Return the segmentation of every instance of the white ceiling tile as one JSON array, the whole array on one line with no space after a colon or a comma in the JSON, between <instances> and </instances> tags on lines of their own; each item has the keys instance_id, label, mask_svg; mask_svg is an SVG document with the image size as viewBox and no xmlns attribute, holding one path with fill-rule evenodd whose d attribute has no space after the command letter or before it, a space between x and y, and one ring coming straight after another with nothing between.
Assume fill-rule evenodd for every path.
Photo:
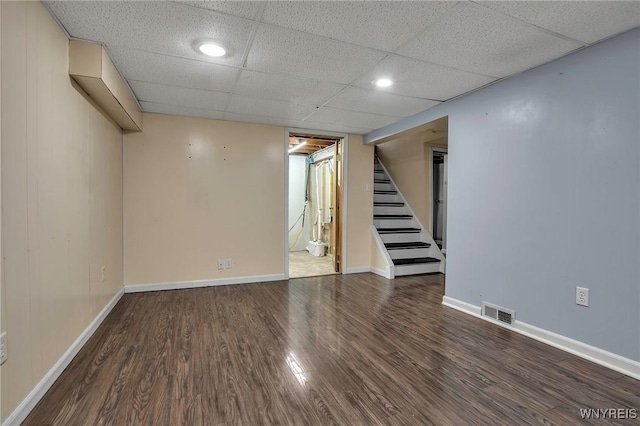
<instances>
[{"instance_id":1,"label":"white ceiling tile","mask_svg":"<svg viewBox=\"0 0 640 426\"><path fill-rule=\"evenodd\" d=\"M393 86L381 90L401 95L444 101L497 80L490 77L457 70L396 55L390 55L376 67L372 73L358 80L355 84L360 87L367 89L374 87L373 81L379 78L389 78L393 80Z\"/></svg>"},{"instance_id":2,"label":"white ceiling tile","mask_svg":"<svg viewBox=\"0 0 640 426\"><path fill-rule=\"evenodd\" d=\"M129 81L130 85L139 101L172 105L177 106L224 111L229 95L228 93L217 92L163 85L159 84L143 82Z\"/></svg>"},{"instance_id":3,"label":"white ceiling tile","mask_svg":"<svg viewBox=\"0 0 640 426\"><path fill-rule=\"evenodd\" d=\"M420 30L435 22L445 12L454 6L456 2L437 1L402 2L394 1L302 1L298 2L284 1L271 1L267 3L262 21L347 42L388 51L392 51L404 42L418 34Z\"/></svg>"},{"instance_id":4,"label":"white ceiling tile","mask_svg":"<svg viewBox=\"0 0 640 426\"><path fill-rule=\"evenodd\" d=\"M398 50L400 54L455 68L489 76L504 77L539 65L564 55L580 47L580 44L550 35L525 23L507 17L487 8L471 3L459 3L445 18L429 28L412 42Z\"/></svg>"},{"instance_id":5,"label":"white ceiling tile","mask_svg":"<svg viewBox=\"0 0 640 426\"><path fill-rule=\"evenodd\" d=\"M158 104L146 102L140 102L141 106L145 112L172 115L194 117L213 119L224 119L225 113L220 111L216 111L204 109L192 108L171 105L163 104Z\"/></svg>"},{"instance_id":6,"label":"white ceiling tile","mask_svg":"<svg viewBox=\"0 0 640 426\"><path fill-rule=\"evenodd\" d=\"M255 23L246 19L216 13L171 2L123 1L97 1L77 2L55 1L48 4L70 34L75 37L102 42L112 47L118 46L205 60L212 62L236 65L241 65L243 53ZM219 40L230 51L230 55L222 58L210 58L196 52L194 44L197 39L207 38Z\"/></svg>"},{"instance_id":7,"label":"white ceiling tile","mask_svg":"<svg viewBox=\"0 0 640 426\"><path fill-rule=\"evenodd\" d=\"M298 127L302 122L298 120L289 119L285 118L273 117L269 117L257 115L236 113L230 112L226 112L224 118L225 120L232 121L250 123L270 125L288 127Z\"/></svg>"},{"instance_id":8,"label":"white ceiling tile","mask_svg":"<svg viewBox=\"0 0 640 426\"><path fill-rule=\"evenodd\" d=\"M108 52L117 68L126 79L151 82L192 88L225 92L231 92L234 88L239 70L231 67L190 59L180 58L123 48L107 48Z\"/></svg>"},{"instance_id":9,"label":"white ceiling tile","mask_svg":"<svg viewBox=\"0 0 640 426\"><path fill-rule=\"evenodd\" d=\"M276 117L296 120L300 120L313 112L317 108L314 106L297 104L281 101L254 98L241 95L233 95L228 108L228 112L245 114L249 114L268 117Z\"/></svg>"},{"instance_id":10,"label":"white ceiling tile","mask_svg":"<svg viewBox=\"0 0 640 426\"><path fill-rule=\"evenodd\" d=\"M397 117L391 117L383 115L365 113L361 112L351 111L328 107L322 107L304 121L316 123L323 123L362 128L374 129L382 127L399 120Z\"/></svg>"},{"instance_id":11,"label":"white ceiling tile","mask_svg":"<svg viewBox=\"0 0 640 426\"><path fill-rule=\"evenodd\" d=\"M519 2L499 1L486 1L479 4L490 8L546 29L586 43L593 43L610 36L640 26L640 1L546 1L542 2L530 1Z\"/></svg>"},{"instance_id":12,"label":"white ceiling tile","mask_svg":"<svg viewBox=\"0 0 640 426\"><path fill-rule=\"evenodd\" d=\"M375 129L371 128L365 128L348 126L337 124L317 123L305 121L302 128L312 130L323 131L338 132L352 134L358 134L362 135L371 131Z\"/></svg>"},{"instance_id":13,"label":"white ceiling tile","mask_svg":"<svg viewBox=\"0 0 640 426\"><path fill-rule=\"evenodd\" d=\"M208 0L206 1L177 1L178 3L182 3L191 6L201 8L250 19L259 19L265 6L265 2L259 1L228 1L230 0L218 1Z\"/></svg>"},{"instance_id":14,"label":"white ceiling tile","mask_svg":"<svg viewBox=\"0 0 640 426\"><path fill-rule=\"evenodd\" d=\"M348 84L383 58L384 54L380 52L309 34L283 28L261 25L258 29L247 59L247 67L251 69L299 76L317 80Z\"/></svg>"},{"instance_id":15,"label":"white ceiling tile","mask_svg":"<svg viewBox=\"0 0 640 426\"><path fill-rule=\"evenodd\" d=\"M381 90L369 90L356 87L349 87L328 102L327 106L335 107L350 110L384 115L398 117L406 117L427 109L440 103L430 100L397 95Z\"/></svg>"},{"instance_id":16,"label":"white ceiling tile","mask_svg":"<svg viewBox=\"0 0 640 426\"><path fill-rule=\"evenodd\" d=\"M281 100L295 103L317 105L321 104L347 86L338 84L325 82L278 74L273 74L247 70L243 70L234 93L249 95L262 98Z\"/></svg>"}]
</instances>

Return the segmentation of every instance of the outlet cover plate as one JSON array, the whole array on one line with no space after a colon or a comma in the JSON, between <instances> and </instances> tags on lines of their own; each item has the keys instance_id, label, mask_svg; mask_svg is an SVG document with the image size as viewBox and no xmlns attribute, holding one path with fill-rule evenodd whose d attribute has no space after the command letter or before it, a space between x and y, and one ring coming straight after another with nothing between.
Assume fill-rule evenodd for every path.
<instances>
[{"instance_id":1,"label":"outlet cover plate","mask_svg":"<svg viewBox=\"0 0 640 426\"><path fill-rule=\"evenodd\" d=\"M585 306L589 307L589 290L588 288L580 287L576 287L576 304L578 305Z\"/></svg>"}]
</instances>

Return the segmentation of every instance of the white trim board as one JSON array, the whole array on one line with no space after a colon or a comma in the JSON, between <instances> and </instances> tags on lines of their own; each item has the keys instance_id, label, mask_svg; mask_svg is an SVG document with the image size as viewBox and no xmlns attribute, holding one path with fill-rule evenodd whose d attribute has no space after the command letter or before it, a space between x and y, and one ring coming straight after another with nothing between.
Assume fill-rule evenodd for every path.
<instances>
[{"instance_id":1,"label":"white trim board","mask_svg":"<svg viewBox=\"0 0 640 426\"><path fill-rule=\"evenodd\" d=\"M366 273L371 271L371 268L367 266L363 266L365 267L358 267L346 268L343 273L346 274Z\"/></svg>"},{"instance_id":2,"label":"white trim board","mask_svg":"<svg viewBox=\"0 0 640 426\"><path fill-rule=\"evenodd\" d=\"M254 283L280 281L286 280L285 274L276 274L272 275L250 276L215 279L186 281L156 283L138 284L133 284L125 285L124 289L125 293L149 292L154 291L173 290L230 285Z\"/></svg>"},{"instance_id":3,"label":"white trim board","mask_svg":"<svg viewBox=\"0 0 640 426\"><path fill-rule=\"evenodd\" d=\"M2 426L9 426L18 425L25 420L25 419L54 383L61 374L74 358L80 350L94 333L123 295L125 289L121 288L88 326L73 343L56 363L45 375L11 414L7 418L2 424Z\"/></svg>"},{"instance_id":4,"label":"white trim board","mask_svg":"<svg viewBox=\"0 0 640 426\"><path fill-rule=\"evenodd\" d=\"M391 279L390 276L390 272L387 270L381 268L373 267L373 265L370 269L370 271L374 274L381 276L384 278Z\"/></svg>"},{"instance_id":5,"label":"white trim board","mask_svg":"<svg viewBox=\"0 0 640 426\"><path fill-rule=\"evenodd\" d=\"M515 321L514 326L507 325L487 317L481 316L481 307L464 302L444 295L442 304L446 306L460 311L508 329L538 341L549 345L608 368L636 379L640 381L640 362L636 361L590 345L517 320Z\"/></svg>"}]
</instances>

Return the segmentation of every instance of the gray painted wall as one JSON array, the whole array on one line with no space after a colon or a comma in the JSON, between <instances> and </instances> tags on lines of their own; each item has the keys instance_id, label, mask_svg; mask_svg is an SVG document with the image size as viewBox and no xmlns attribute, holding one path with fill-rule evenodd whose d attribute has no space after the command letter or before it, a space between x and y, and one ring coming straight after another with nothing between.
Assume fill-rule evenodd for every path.
<instances>
[{"instance_id":1,"label":"gray painted wall","mask_svg":"<svg viewBox=\"0 0 640 426\"><path fill-rule=\"evenodd\" d=\"M515 310L517 319L640 362L640 28L622 35L439 106L366 135L367 143L443 116L449 115L449 184L447 296L476 305L485 300ZM590 307L575 305L575 286L590 288Z\"/></svg>"}]
</instances>

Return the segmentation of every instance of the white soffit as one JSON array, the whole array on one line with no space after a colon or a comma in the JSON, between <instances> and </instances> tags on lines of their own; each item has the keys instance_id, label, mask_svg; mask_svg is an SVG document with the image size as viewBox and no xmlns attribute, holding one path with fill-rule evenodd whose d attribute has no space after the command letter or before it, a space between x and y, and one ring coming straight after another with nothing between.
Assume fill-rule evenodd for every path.
<instances>
[{"instance_id":1,"label":"white soffit","mask_svg":"<svg viewBox=\"0 0 640 426\"><path fill-rule=\"evenodd\" d=\"M443 65L470 72L497 77L504 77L539 65L581 48L583 44L554 36L531 25L509 17L487 8L471 3L460 3L445 18L429 28L419 37L412 42L398 50L399 54Z\"/></svg>"}]
</instances>

